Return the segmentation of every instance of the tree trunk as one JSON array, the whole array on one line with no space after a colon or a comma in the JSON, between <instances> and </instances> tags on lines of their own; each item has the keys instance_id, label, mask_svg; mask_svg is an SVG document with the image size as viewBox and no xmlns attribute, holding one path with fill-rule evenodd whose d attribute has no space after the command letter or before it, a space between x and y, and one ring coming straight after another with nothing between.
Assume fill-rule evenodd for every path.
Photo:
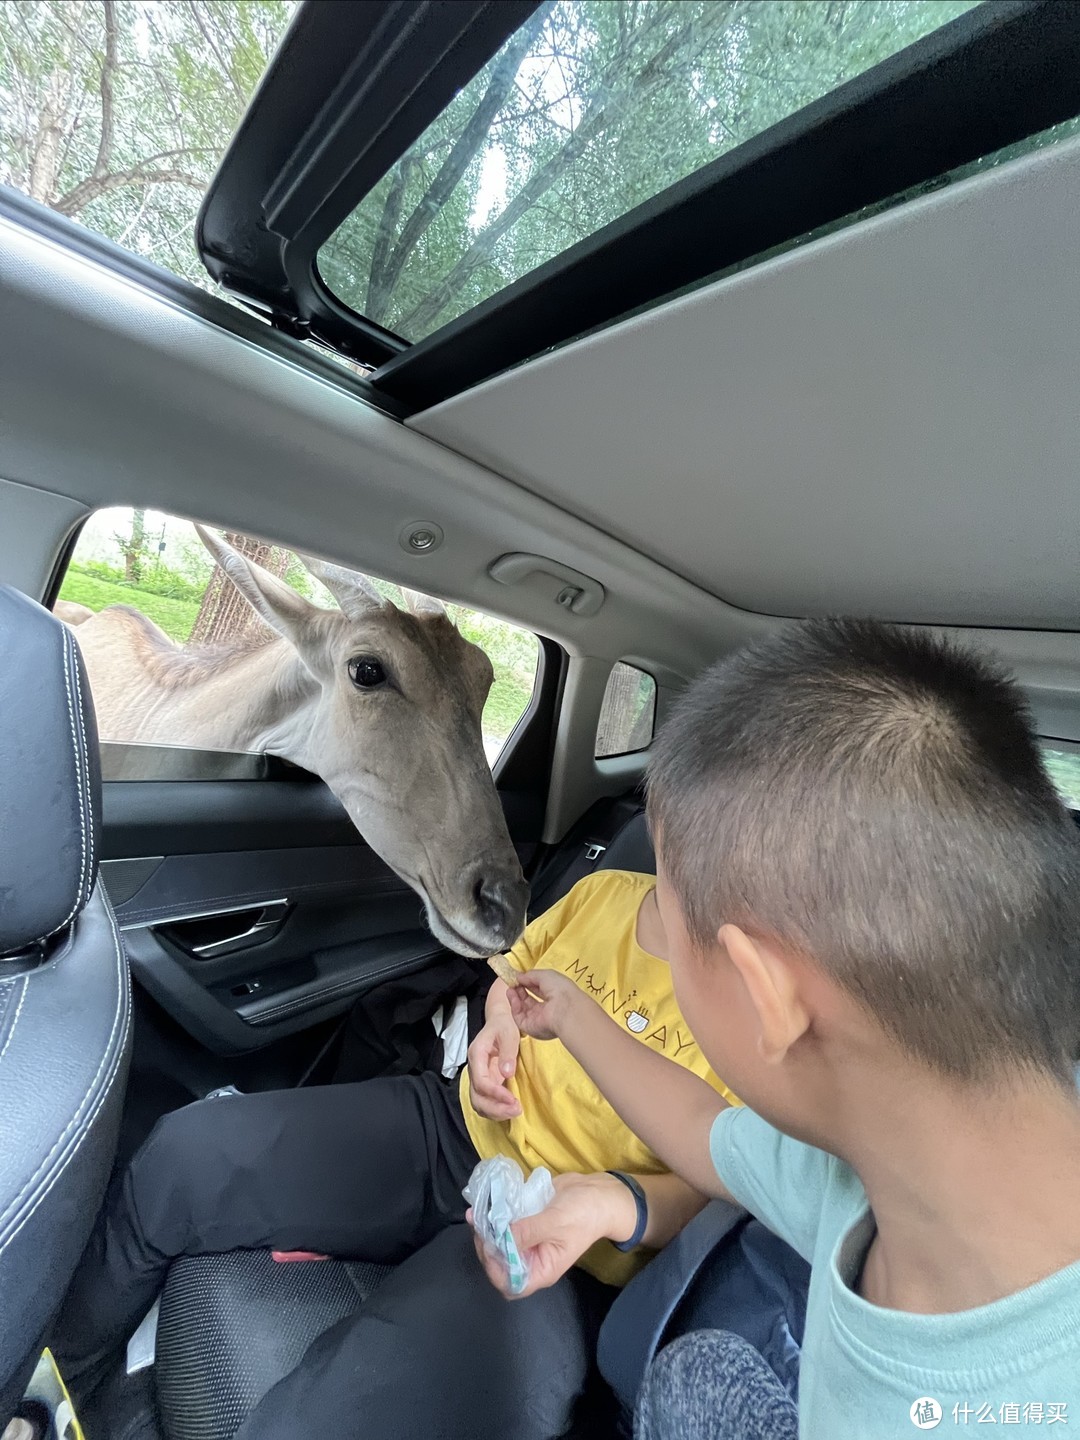
<instances>
[{"instance_id":1,"label":"tree trunk","mask_svg":"<svg viewBox=\"0 0 1080 1440\"><path fill-rule=\"evenodd\" d=\"M49 77L39 114L38 127L32 146L32 159L30 167L28 192L31 198L45 204L50 204L55 194L61 159L61 152L65 136L64 125L67 103L65 73L57 67Z\"/></svg>"},{"instance_id":2,"label":"tree trunk","mask_svg":"<svg viewBox=\"0 0 1080 1440\"><path fill-rule=\"evenodd\" d=\"M405 264L488 138L489 129L514 84L524 58L544 25L553 3L547 0L512 38L494 70L488 86L472 116L454 142L437 175L408 218L391 248L389 238L400 217L400 204L408 179L410 156L404 157L386 204L371 261L366 314L380 323L385 323L386 310Z\"/></svg>"},{"instance_id":3,"label":"tree trunk","mask_svg":"<svg viewBox=\"0 0 1080 1440\"><path fill-rule=\"evenodd\" d=\"M145 509L135 508L132 512L132 523L130 536L126 542L121 544L125 561L125 581L130 584L137 584L142 577L143 562L146 557L145 524Z\"/></svg>"},{"instance_id":4,"label":"tree trunk","mask_svg":"<svg viewBox=\"0 0 1080 1440\"><path fill-rule=\"evenodd\" d=\"M274 633L236 588L220 566L216 565L205 591L188 643L197 646L245 642L254 648L269 641ZM279 578L284 578L290 562L290 553L287 549L270 545L235 532L226 532L225 539L238 553L260 565Z\"/></svg>"}]
</instances>

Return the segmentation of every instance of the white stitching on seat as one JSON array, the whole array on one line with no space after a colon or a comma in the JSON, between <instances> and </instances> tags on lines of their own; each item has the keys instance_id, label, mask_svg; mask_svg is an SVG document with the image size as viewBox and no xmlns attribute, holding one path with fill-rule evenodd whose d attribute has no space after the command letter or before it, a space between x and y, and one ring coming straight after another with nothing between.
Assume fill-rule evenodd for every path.
<instances>
[{"instance_id":1,"label":"white stitching on seat","mask_svg":"<svg viewBox=\"0 0 1080 1440\"><path fill-rule=\"evenodd\" d=\"M106 910L112 933L117 964L118 1002L104 1057L72 1120L37 1170L9 1206L2 1219L6 1219L37 1180L79 1117L79 1113L92 1093L111 1051L113 1051L113 1072L104 1086L91 1114L85 1121L75 1143L30 1207L0 1245L0 1257L38 1209L83 1143L121 1070L131 1015L131 994L127 984L126 968L119 933L111 907L105 899ZM113 1050L113 1039L121 1013L124 1019L120 1040Z\"/></svg>"},{"instance_id":2,"label":"white stitching on seat","mask_svg":"<svg viewBox=\"0 0 1080 1440\"><path fill-rule=\"evenodd\" d=\"M35 1185L73 1129L80 1126L80 1114L93 1093L104 1069L112 1058L114 1069L88 1119L84 1123L75 1144L53 1175L48 1184L15 1227L0 1244L0 1256L32 1216L81 1145L116 1078L124 1051L130 1011L130 993L127 988L125 968L119 933L111 907L103 895L103 900L113 937L117 966L118 993L116 1011L102 1060L74 1115L35 1171L0 1216L0 1227L10 1219L20 1202ZM114 1039L121 1016L125 1016L120 1044L114 1047Z\"/></svg>"},{"instance_id":3,"label":"white stitching on seat","mask_svg":"<svg viewBox=\"0 0 1080 1440\"><path fill-rule=\"evenodd\" d=\"M62 640L64 652L64 677L70 732L72 738L76 787L79 805L81 854L79 882L72 907L66 917L43 938L49 938L67 926L85 900L84 893L88 870L92 874L92 864L88 868L87 813L89 798L88 774L84 773L83 763L76 727L76 711L73 699L71 671L75 670L75 680L81 706L81 687L78 682L78 667L74 660L73 648L76 641L65 625ZM78 712L78 729L85 739L80 708ZM84 785L87 798L84 802Z\"/></svg>"},{"instance_id":4,"label":"white stitching on seat","mask_svg":"<svg viewBox=\"0 0 1080 1440\"><path fill-rule=\"evenodd\" d=\"M2 1048L0 1048L0 1060L2 1060L10 1045L21 1013L30 977L24 976L22 980L22 987L20 996L11 1026Z\"/></svg>"},{"instance_id":5,"label":"white stitching on seat","mask_svg":"<svg viewBox=\"0 0 1080 1440\"><path fill-rule=\"evenodd\" d=\"M54 1155L64 1142L72 1128L78 1125L80 1113L93 1092L109 1060L117 1027L123 1007L124 977L119 935L111 909L106 901L107 913L113 933L117 965L118 983L117 1006L103 1057L72 1118L36 1170L0 1216L0 1224L6 1221L19 1202L31 1188Z\"/></svg>"},{"instance_id":6,"label":"white stitching on seat","mask_svg":"<svg viewBox=\"0 0 1080 1440\"><path fill-rule=\"evenodd\" d=\"M112 1073L73 1147L53 1174L48 1183L19 1222L0 1245L0 1257L34 1215L54 1187L92 1129L94 1121L104 1104L117 1077L121 1072L131 1014L131 997L128 991L127 1003L124 1007L125 1021L120 1042L115 1053L115 1062Z\"/></svg>"},{"instance_id":7,"label":"white stitching on seat","mask_svg":"<svg viewBox=\"0 0 1080 1440\"><path fill-rule=\"evenodd\" d=\"M90 764L84 715L84 707L77 644L70 632L67 637L69 645L77 698L76 714L82 762L82 778L85 801L85 812L89 819L86 829L87 837L87 861L80 888L84 905L88 902L93 888L95 853L94 848L94 816L90 777Z\"/></svg>"}]
</instances>

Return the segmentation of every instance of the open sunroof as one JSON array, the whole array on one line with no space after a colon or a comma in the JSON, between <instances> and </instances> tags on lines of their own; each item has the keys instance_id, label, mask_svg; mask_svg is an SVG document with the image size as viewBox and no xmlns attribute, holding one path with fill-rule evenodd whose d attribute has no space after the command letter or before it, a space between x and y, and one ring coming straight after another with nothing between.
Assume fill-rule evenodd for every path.
<instances>
[{"instance_id":1,"label":"open sunroof","mask_svg":"<svg viewBox=\"0 0 1080 1440\"><path fill-rule=\"evenodd\" d=\"M757 0L747 5L708 0L561 0L542 4L426 129L319 250L318 265L325 283L347 305L412 343L418 341L711 162L973 7L974 0L917 0L823 4L797 0Z\"/></svg>"},{"instance_id":2,"label":"open sunroof","mask_svg":"<svg viewBox=\"0 0 1080 1440\"><path fill-rule=\"evenodd\" d=\"M1080 7L1051 0L830 0L505 0L338 5L329 0L307 0L284 42L204 202L197 240L210 273L294 333L310 335L375 368L372 385L404 412L424 408L509 366L749 259L1053 126L1080 111Z\"/></svg>"}]
</instances>

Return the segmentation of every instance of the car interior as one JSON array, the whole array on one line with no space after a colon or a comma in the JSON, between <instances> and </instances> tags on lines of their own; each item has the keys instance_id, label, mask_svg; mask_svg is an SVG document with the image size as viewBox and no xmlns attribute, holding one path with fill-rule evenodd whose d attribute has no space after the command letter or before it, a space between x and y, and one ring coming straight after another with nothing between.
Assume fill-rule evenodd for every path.
<instances>
[{"instance_id":1,"label":"car interior","mask_svg":"<svg viewBox=\"0 0 1080 1440\"><path fill-rule=\"evenodd\" d=\"M74 624L50 615L93 527L138 512L247 537L441 601L537 638L523 706L489 750L494 783L536 916L595 868L656 869L642 808L649 743L685 683L717 659L797 618L847 613L931 628L998 654L1022 682L1064 800L1080 812L1080 607L1077 603L1080 279L1072 248L1080 186L1080 5L1047 0L928 6L923 33L848 71L712 160L627 189L617 214L585 219L586 234L495 272L490 256L454 260L461 288L375 307L350 271L390 175L441 117L534 41L553 8L522 0L434 5L305 0L296 10L204 195L194 232L205 288L11 187L0 185L0 1432L16 1413L110 1177L165 1113L215 1092L329 1084L356 1076L357 1009L405 984L427 1014L483 999L483 957L452 952L432 931L416 888L384 861L319 775L272 754L112 738L95 710ZM225 1440L317 1335L364 1303L386 1268L350 1261L280 1264L266 1251L181 1259L127 1355L151 1398L124 1436ZM599 1382L578 1434L615 1433ZM378 1063L407 1064L389 1033Z\"/></svg>"}]
</instances>

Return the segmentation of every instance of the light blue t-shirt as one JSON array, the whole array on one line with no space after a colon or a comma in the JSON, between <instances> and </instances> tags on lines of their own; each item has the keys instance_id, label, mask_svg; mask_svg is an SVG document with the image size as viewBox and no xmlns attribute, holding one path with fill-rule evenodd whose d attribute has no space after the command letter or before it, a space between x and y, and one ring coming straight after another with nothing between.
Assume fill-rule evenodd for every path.
<instances>
[{"instance_id":1,"label":"light blue t-shirt","mask_svg":"<svg viewBox=\"0 0 1080 1440\"><path fill-rule=\"evenodd\" d=\"M994 1304L951 1314L922 1315L881 1308L861 1299L853 1289L875 1230L865 1191L855 1172L838 1158L784 1135L748 1109L731 1108L719 1114L711 1134L711 1154L717 1173L736 1199L812 1264L800 1374L799 1429L801 1440L909 1440L923 1428L952 1436L967 1426L1064 1424L1080 1432L1080 1262Z\"/></svg>"}]
</instances>

